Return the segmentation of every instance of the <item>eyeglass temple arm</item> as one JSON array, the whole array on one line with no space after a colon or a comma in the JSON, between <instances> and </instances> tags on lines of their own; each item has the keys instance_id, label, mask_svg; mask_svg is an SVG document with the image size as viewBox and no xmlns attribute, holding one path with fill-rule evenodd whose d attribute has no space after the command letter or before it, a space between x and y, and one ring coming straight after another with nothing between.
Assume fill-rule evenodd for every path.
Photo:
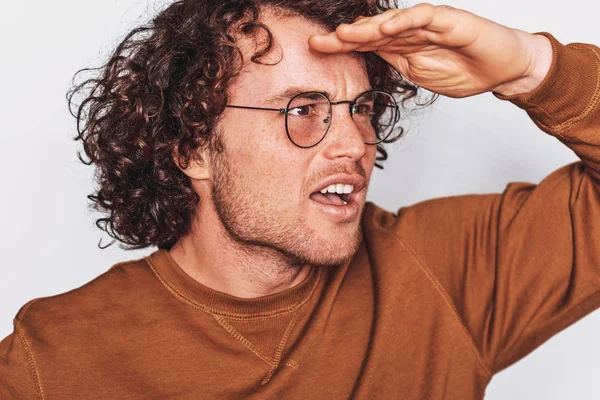
<instances>
[{"instance_id":1,"label":"eyeglass temple arm","mask_svg":"<svg viewBox=\"0 0 600 400\"><path fill-rule=\"evenodd\" d=\"M230 105L226 105L226 107L243 109L262 110L273 111L277 111L283 114L286 114L287 110L284 108L266 108L256 107L246 106Z\"/></svg>"}]
</instances>

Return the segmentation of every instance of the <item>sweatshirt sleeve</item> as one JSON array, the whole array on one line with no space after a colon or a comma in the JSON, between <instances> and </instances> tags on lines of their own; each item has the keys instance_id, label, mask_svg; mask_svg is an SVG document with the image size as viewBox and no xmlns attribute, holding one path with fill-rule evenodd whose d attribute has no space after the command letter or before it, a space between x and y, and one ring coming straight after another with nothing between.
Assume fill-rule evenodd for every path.
<instances>
[{"instance_id":1,"label":"sweatshirt sleeve","mask_svg":"<svg viewBox=\"0 0 600 400\"><path fill-rule=\"evenodd\" d=\"M538 185L527 183L509 183L502 194L467 195L434 199L398 210L395 232L398 239L410 247L432 272L451 300L489 369L495 373L518 361L552 336L600 306L600 49L594 45L578 43L563 45L547 32L540 32L551 40L554 60L544 81L532 92L510 96L494 95L525 110L539 128L556 138L574 151L581 161L562 167L548 176Z\"/></svg>"},{"instance_id":2,"label":"sweatshirt sleeve","mask_svg":"<svg viewBox=\"0 0 600 400\"><path fill-rule=\"evenodd\" d=\"M23 332L19 327L19 320L15 317L13 333L3 339L0 343L0 399L4 400L15 399L44 399L38 377L36 372L35 361L32 355Z\"/></svg>"}]
</instances>

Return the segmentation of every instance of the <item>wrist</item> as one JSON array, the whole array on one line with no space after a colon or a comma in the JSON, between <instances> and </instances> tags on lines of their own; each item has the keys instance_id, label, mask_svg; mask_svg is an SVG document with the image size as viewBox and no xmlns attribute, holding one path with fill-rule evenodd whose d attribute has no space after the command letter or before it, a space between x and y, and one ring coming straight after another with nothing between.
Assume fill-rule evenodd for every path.
<instances>
[{"instance_id":1,"label":"wrist","mask_svg":"<svg viewBox=\"0 0 600 400\"><path fill-rule=\"evenodd\" d=\"M523 93L530 93L538 87L546 77L550 69L552 62L552 46L549 39L544 35L524 33L528 36L526 36L527 45L529 57L529 66L523 76L510 82L498 86L491 91L506 96L510 96Z\"/></svg>"}]
</instances>

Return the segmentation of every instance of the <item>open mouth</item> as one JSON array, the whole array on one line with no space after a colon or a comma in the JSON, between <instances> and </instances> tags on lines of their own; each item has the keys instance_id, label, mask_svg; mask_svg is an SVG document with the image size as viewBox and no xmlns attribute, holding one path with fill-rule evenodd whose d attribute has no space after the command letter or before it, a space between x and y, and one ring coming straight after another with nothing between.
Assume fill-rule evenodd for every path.
<instances>
[{"instance_id":1,"label":"open mouth","mask_svg":"<svg viewBox=\"0 0 600 400\"><path fill-rule=\"evenodd\" d=\"M327 205L343 206L348 204L351 198L350 194L352 193L354 189L352 185L340 184L333 184L317 192L311 194L310 198L314 201Z\"/></svg>"},{"instance_id":2,"label":"open mouth","mask_svg":"<svg viewBox=\"0 0 600 400\"><path fill-rule=\"evenodd\" d=\"M311 194L310 198L313 200L322 204L331 205L335 205L340 206L348 204L349 200L349 194L327 193L323 193L317 192L312 194Z\"/></svg>"}]
</instances>

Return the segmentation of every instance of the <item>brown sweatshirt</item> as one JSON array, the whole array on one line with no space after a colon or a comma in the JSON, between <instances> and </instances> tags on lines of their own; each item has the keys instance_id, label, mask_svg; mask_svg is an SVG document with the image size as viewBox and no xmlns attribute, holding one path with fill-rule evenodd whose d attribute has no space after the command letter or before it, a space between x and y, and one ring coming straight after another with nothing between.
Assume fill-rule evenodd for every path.
<instances>
[{"instance_id":1,"label":"brown sweatshirt","mask_svg":"<svg viewBox=\"0 0 600 400\"><path fill-rule=\"evenodd\" d=\"M600 49L592 45L576 43L565 46L544 31L553 44L553 62L547 78L534 92L507 97L496 95L523 108L540 128L569 146L583 160L556 170L538 185L511 182L502 194L456 196L427 201L390 213L369 202L362 217L363 243L351 263L332 269L314 268L304 282L280 293L247 300L209 289L185 274L164 249L145 258L117 264L91 282L66 293L30 301L21 308L14 320L14 332L0 343L0 399L454 399L481 399L492 375L522 358L555 334L600 306Z\"/></svg>"}]
</instances>

